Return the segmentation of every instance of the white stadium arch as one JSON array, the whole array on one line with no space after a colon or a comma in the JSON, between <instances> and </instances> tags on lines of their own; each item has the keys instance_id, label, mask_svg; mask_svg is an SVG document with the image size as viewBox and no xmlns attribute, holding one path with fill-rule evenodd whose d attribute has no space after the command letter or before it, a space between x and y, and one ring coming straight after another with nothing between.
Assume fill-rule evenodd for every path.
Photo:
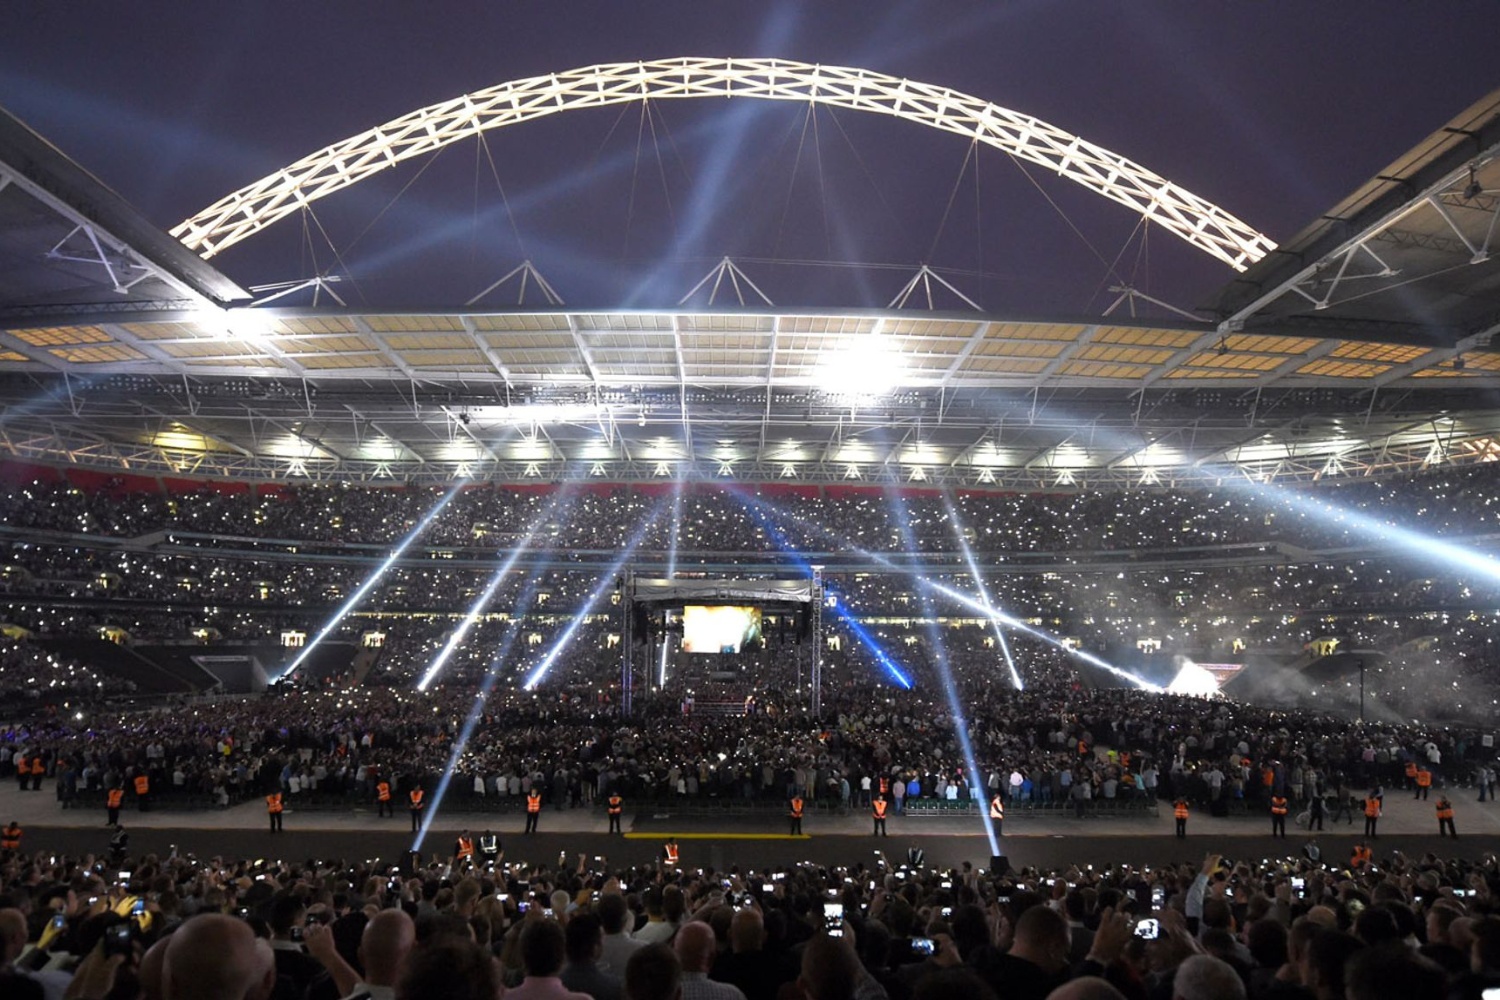
<instances>
[{"instance_id":1,"label":"white stadium arch","mask_svg":"<svg viewBox=\"0 0 1500 1000\"><path fill-rule=\"evenodd\" d=\"M1271 239L1222 209L1128 159L1039 120L953 90L856 68L824 66L778 59L677 58L657 61L604 64L512 81L423 108L329 146L232 193L175 227L171 233L206 260L302 207L384 169L478 133L569 110L655 99L735 97L802 102L888 115L967 137L1052 171L1134 211L1239 271L1276 248Z\"/></svg>"}]
</instances>

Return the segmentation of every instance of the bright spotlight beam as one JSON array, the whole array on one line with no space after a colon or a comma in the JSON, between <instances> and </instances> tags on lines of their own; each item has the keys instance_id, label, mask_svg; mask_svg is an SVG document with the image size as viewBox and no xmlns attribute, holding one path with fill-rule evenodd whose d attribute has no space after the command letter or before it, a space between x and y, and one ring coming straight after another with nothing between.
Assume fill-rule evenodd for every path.
<instances>
[{"instance_id":1,"label":"bright spotlight beam","mask_svg":"<svg viewBox=\"0 0 1500 1000\"><path fill-rule=\"evenodd\" d=\"M1140 689L1160 693L1163 689L1131 672L1113 665L1087 652L1068 645L1050 634L1012 617L969 595L937 582L917 576L916 581L922 586L940 593L998 621L1039 638L1070 654L1112 674L1135 684Z\"/></svg>"},{"instance_id":2,"label":"bright spotlight beam","mask_svg":"<svg viewBox=\"0 0 1500 1000\"><path fill-rule=\"evenodd\" d=\"M464 618L436 659L430 665L417 685L417 690L425 692L449 658L466 637L504 578L531 546L532 541L542 526L548 523L558 505L567 497L571 496L572 490L565 488L554 495L543 511L533 522L523 538L492 576L478 599L472 603Z\"/></svg>"},{"instance_id":3,"label":"bright spotlight beam","mask_svg":"<svg viewBox=\"0 0 1500 1000\"><path fill-rule=\"evenodd\" d=\"M1370 542L1389 543L1420 559L1454 565L1500 582L1500 560L1459 544L1386 522L1325 500L1317 500L1294 491L1267 484L1250 484L1227 478L1225 484L1237 492L1244 492L1259 500L1283 504L1310 518L1336 528L1351 528L1367 537Z\"/></svg>"},{"instance_id":4,"label":"bright spotlight beam","mask_svg":"<svg viewBox=\"0 0 1500 1000\"><path fill-rule=\"evenodd\" d=\"M681 523L681 507L683 487L682 475L687 462L678 464L678 476L673 485L671 515L671 529L669 543L667 578L671 579L675 578L677 563L678 545Z\"/></svg>"},{"instance_id":5,"label":"bright spotlight beam","mask_svg":"<svg viewBox=\"0 0 1500 1000\"><path fill-rule=\"evenodd\" d=\"M849 628L851 632L870 652L878 663L896 683L906 690L911 690L913 683L862 624L844 610L841 601L834 606L835 613Z\"/></svg>"},{"instance_id":6,"label":"bright spotlight beam","mask_svg":"<svg viewBox=\"0 0 1500 1000\"><path fill-rule=\"evenodd\" d=\"M750 504L769 508L779 515L806 525L834 541L842 549L909 577L920 586L938 591L1004 624L1027 633L1130 682L1143 690L1160 692L1161 688L1128 671L1124 670L1065 643L1049 633L1034 627L968 595L940 583L911 573L910 568L899 566L883 554L868 551L854 544L847 538L816 522L790 514L763 500L745 495L744 499Z\"/></svg>"},{"instance_id":7,"label":"bright spotlight beam","mask_svg":"<svg viewBox=\"0 0 1500 1000\"><path fill-rule=\"evenodd\" d=\"M545 676L585 619L624 566L659 515L661 508L659 503L649 518L644 519L616 560L600 578L599 583L576 612L568 626L523 684L523 690L532 692Z\"/></svg>"},{"instance_id":8,"label":"bright spotlight beam","mask_svg":"<svg viewBox=\"0 0 1500 1000\"><path fill-rule=\"evenodd\" d=\"M375 571L371 574L328 622L311 642L307 644L293 661L275 680L288 676L300 666L317 646L344 620L428 526L467 484L467 480L461 480L424 516Z\"/></svg>"},{"instance_id":9,"label":"bright spotlight beam","mask_svg":"<svg viewBox=\"0 0 1500 1000\"><path fill-rule=\"evenodd\" d=\"M525 541L513 552L491 576L480 596L473 602L443 648L424 673L416 688L420 692L425 692L458 647L462 644L522 552L529 545L530 535Z\"/></svg>"},{"instance_id":10,"label":"bright spotlight beam","mask_svg":"<svg viewBox=\"0 0 1500 1000\"><path fill-rule=\"evenodd\" d=\"M984 583L973 552L963 535L963 530L957 510L946 490L943 495L944 504L957 542L964 557L974 584L985 604L993 606L993 602ZM1015 689L1022 690L1024 685L1017 669L1002 627L996 618L991 617L990 622L998 641Z\"/></svg>"},{"instance_id":11,"label":"bright spotlight beam","mask_svg":"<svg viewBox=\"0 0 1500 1000\"><path fill-rule=\"evenodd\" d=\"M969 724L959 697L958 689L932 609L930 598L924 592L919 599L922 606L924 624L952 721L954 732L958 740L968 774L971 798L973 790L984 786L968 730ZM908 551L918 552L908 512L897 493L888 492L887 500ZM992 856L1002 854L998 837L987 817L981 811L980 818L989 842Z\"/></svg>"},{"instance_id":12,"label":"bright spotlight beam","mask_svg":"<svg viewBox=\"0 0 1500 1000\"><path fill-rule=\"evenodd\" d=\"M894 662L881 646L855 618L846 612L840 599L834 606L835 615L850 626L851 632L872 654L880 666L902 687L909 690L913 687L912 681ZM781 552L792 557L795 562L810 578L813 574L812 567L800 554L787 538L785 532L779 525L772 522L757 508L759 501L745 494L740 494L742 500L747 501L747 508L760 525L769 532Z\"/></svg>"},{"instance_id":13,"label":"bright spotlight beam","mask_svg":"<svg viewBox=\"0 0 1500 1000\"><path fill-rule=\"evenodd\" d=\"M450 753L448 764L432 796L431 808L427 810L411 849L419 852L429 830L435 822L445 796L468 744L483 715L487 700L493 690L506 659L522 632L525 623L518 616L509 622L509 626L494 655L481 683L480 688ZM518 608L529 606L539 586L540 576L534 573L528 580L517 603ZM538 526L546 521L545 516L537 522Z\"/></svg>"}]
</instances>

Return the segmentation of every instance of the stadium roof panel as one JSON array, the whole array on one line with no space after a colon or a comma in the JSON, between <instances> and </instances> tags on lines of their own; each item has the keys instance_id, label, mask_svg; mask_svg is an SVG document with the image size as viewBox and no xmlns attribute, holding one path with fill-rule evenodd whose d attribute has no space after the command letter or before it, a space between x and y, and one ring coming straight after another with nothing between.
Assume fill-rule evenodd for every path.
<instances>
[{"instance_id":1,"label":"stadium roof panel","mask_svg":"<svg viewBox=\"0 0 1500 1000\"><path fill-rule=\"evenodd\" d=\"M1471 105L1294 236L1227 284L1210 307L1224 331L1272 332L1443 347L1453 352L1487 346L1500 324L1500 94L1498 89Z\"/></svg>"},{"instance_id":2,"label":"stadium roof panel","mask_svg":"<svg viewBox=\"0 0 1500 1000\"><path fill-rule=\"evenodd\" d=\"M1216 307L1221 323L1118 317L1048 318L892 309L718 308L435 308L412 310L232 306L246 293L168 237L12 118L0 126L0 305L0 454L156 474L377 481L478 476L525 481L706 479L1030 489L1211 481L1226 475L1300 478L1371 474L1495 456L1499 439L1500 356L1487 348L1499 312L1495 259L1486 256L1500 209L1500 92L1477 104L1224 291ZM832 388L835 379L876 356L893 361L888 385ZM74 243L100 247L92 261Z\"/></svg>"},{"instance_id":3,"label":"stadium roof panel","mask_svg":"<svg viewBox=\"0 0 1500 1000\"><path fill-rule=\"evenodd\" d=\"M325 378L389 379L512 386L581 379L598 389L681 383L708 386L818 386L846 353L886 346L900 363L897 385L953 389L1090 387L1126 379L1208 382L1255 372L1258 386L1307 384L1335 370L1327 359L1371 361L1371 372L1394 375L1383 386L1411 386L1434 368L1453 367L1454 350L1368 340L1357 334L1323 338L1250 333L1217 335L1210 326L1109 323L1014 321L992 317L914 320L899 311L805 313L556 311L503 313L418 313L299 309L257 309L262 328L244 335L225 330L221 314L176 311L124 321L94 316L86 322L34 325L0 321L0 337L23 368L69 372L110 361L135 362L130 371L157 375L188 374L213 375L215 359L237 369L252 355L264 377L299 378L314 368ZM1479 348L1472 346L1465 378L1486 380L1493 367L1479 363Z\"/></svg>"},{"instance_id":4,"label":"stadium roof panel","mask_svg":"<svg viewBox=\"0 0 1500 1000\"><path fill-rule=\"evenodd\" d=\"M4 109L0 107L0 315L57 312L66 307L97 306L111 310L224 305L249 300L250 294L138 213L108 187Z\"/></svg>"}]
</instances>

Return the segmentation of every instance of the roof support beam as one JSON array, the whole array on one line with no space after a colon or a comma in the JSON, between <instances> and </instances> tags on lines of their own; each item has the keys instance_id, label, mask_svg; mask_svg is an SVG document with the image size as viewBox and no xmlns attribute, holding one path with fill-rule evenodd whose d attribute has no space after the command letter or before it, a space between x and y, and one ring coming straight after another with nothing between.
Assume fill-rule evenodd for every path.
<instances>
[{"instance_id":1,"label":"roof support beam","mask_svg":"<svg viewBox=\"0 0 1500 1000\"><path fill-rule=\"evenodd\" d=\"M590 380L597 389L602 383L598 370L588 346L585 341L576 316L570 313L567 317L568 327L571 334L574 346L589 375Z\"/></svg>"}]
</instances>

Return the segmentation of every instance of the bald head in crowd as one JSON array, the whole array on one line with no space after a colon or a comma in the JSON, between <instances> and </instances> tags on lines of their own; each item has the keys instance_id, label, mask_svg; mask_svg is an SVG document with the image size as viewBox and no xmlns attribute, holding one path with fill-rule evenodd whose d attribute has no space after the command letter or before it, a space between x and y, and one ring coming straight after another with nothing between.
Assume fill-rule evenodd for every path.
<instances>
[{"instance_id":1,"label":"bald head in crowd","mask_svg":"<svg viewBox=\"0 0 1500 1000\"><path fill-rule=\"evenodd\" d=\"M13 908L0 909L0 967L9 966L23 951L27 942L28 932L26 919L21 910Z\"/></svg>"},{"instance_id":2,"label":"bald head in crowd","mask_svg":"<svg viewBox=\"0 0 1500 1000\"><path fill-rule=\"evenodd\" d=\"M163 985L165 1000L266 1000L276 985L275 958L266 942L257 940L248 923L235 917L219 914L206 914L187 920L171 937L164 956Z\"/></svg>"},{"instance_id":3,"label":"bald head in crowd","mask_svg":"<svg viewBox=\"0 0 1500 1000\"><path fill-rule=\"evenodd\" d=\"M1092 976L1087 976L1073 979L1052 991L1046 1000L1126 1000L1125 995L1103 978Z\"/></svg>"},{"instance_id":4,"label":"bald head in crowd","mask_svg":"<svg viewBox=\"0 0 1500 1000\"><path fill-rule=\"evenodd\" d=\"M1178 968L1173 980L1173 1000L1245 1000L1246 990L1243 982L1233 967L1223 960L1206 955L1194 955L1183 961Z\"/></svg>"},{"instance_id":5,"label":"bald head in crowd","mask_svg":"<svg viewBox=\"0 0 1500 1000\"><path fill-rule=\"evenodd\" d=\"M761 950L764 945L766 935L763 917L758 909L748 908L735 912L732 918L729 937L732 950L737 954L751 953Z\"/></svg>"},{"instance_id":6,"label":"bald head in crowd","mask_svg":"<svg viewBox=\"0 0 1500 1000\"><path fill-rule=\"evenodd\" d=\"M675 938L674 947L684 972L693 973L707 973L715 958L717 947L716 937L713 930L708 924L696 920L682 925Z\"/></svg>"},{"instance_id":7,"label":"bald head in crowd","mask_svg":"<svg viewBox=\"0 0 1500 1000\"><path fill-rule=\"evenodd\" d=\"M387 909L380 911L365 924L358 953L365 972L363 979L368 985L395 986L403 965L415 942L415 924L409 915L398 909Z\"/></svg>"},{"instance_id":8,"label":"bald head in crowd","mask_svg":"<svg viewBox=\"0 0 1500 1000\"><path fill-rule=\"evenodd\" d=\"M1058 912L1047 906L1032 906L1026 910L1016 922L1011 954L1031 962L1050 974L1056 973L1068 965L1071 935L1066 919Z\"/></svg>"}]
</instances>

